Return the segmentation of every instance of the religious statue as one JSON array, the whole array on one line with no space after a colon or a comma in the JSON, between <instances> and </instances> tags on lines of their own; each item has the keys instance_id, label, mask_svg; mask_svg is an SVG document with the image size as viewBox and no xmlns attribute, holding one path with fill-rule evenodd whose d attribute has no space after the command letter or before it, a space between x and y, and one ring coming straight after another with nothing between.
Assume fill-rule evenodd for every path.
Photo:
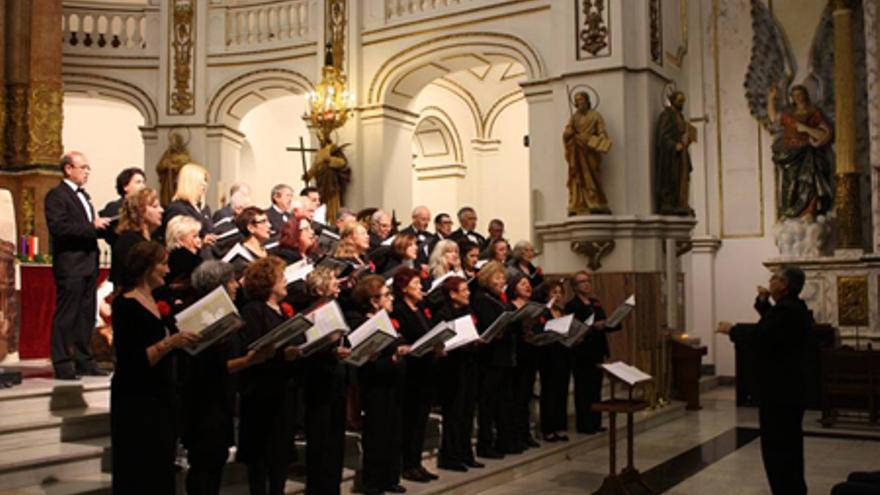
<instances>
[{"instance_id":1,"label":"religious statue","mask_svg":"<svg viewBox=\"0 0 880 495\"><path fill-rule=\"evenodd\" d=\"M156 168L160 181L160 201L163 206L167 206L171 202L176 190L177 179L179 170L185 165L191 161L190 157L182 136L178 133L174 132L169 135L169 147L163 154Z\"/></svg>"},{"instance_id":2,"label":"religious statue","mask_svg":"<svg viewBox=\"0 0 880 495\"><path fill-rule=\"evenodd\" d=\"M593 214L611 214L601 183L600 166L603 155L607 153L611 146L603 118L596 110L591 108L591 101L587 92L578 92L573 99L578 110L572 115L563 132L563 140L566 160L568 164L568 177L567 186L569 191L568 210L570 215Z\"/></svg>"},{"instance_id":3,"label":"religious statue","mask_svg":"<svg viewBox=\"0 0 880 495\"><path fill-rule=\"evenodd\" d=\"M668 97L669 105L661 114L657 122L655 144L655 184L654 188L656 212L663 215L694 215L689 205L689 186L692 167L688 148L696 139L696 129L689 124L683 113L686 97L682 91L674 91Z\"/></svg>"},{"instance_id":4,"label":"religious statue","mask_svg":"<svg viewBox=\"0 0 880 495\"><path fill-rule=\"evenodd\" d=\"M781 133L772 144L773 160L781 175L781 189L778 208L779 216L783 218L813 217L827 213L832 207L834 193L831 184L831 164L829 158L829 147L833 134L830 125L820 109L813 105L806 88L801 85L794 85L790 92L792 105L780 112L776 110L777 85L772 85L768 91L767 111L771 123L781 125Z\"/></svg>"},{"instance_id":5,"label":"religious statue","mask_svg":"<svg viewBox=\"0 0 880 495\"><path fill-rule=\"evenodd\" d=\"M323 202L327 205L327 221L332 221L340 209L347 185L350 181L351 173L347 158L344 153L344 149L347 145L338 146L332 142L322 141L321 145L316 154L312 165L303 176L304 182L308 183L314 180Z\"/></svg>"}]
</instances>

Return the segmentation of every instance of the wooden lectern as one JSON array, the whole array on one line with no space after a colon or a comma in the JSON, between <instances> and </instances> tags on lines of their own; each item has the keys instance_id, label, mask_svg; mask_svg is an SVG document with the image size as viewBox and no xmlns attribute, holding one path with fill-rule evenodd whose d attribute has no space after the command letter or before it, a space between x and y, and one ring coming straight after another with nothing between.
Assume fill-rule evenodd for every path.
<instances>
[{"instance_id":1,"label":"wooden lectern","mask_svg":"<svg viewBox=\"0 0 880 495\"><path fill-rule=\"evenodd\" d=\"M639 472L634 465L634 428L633 413L646 409L649 405L646 401L633 398L633 392L636 386L653 380L651 376L634 367L618 361L614 363L600 365L610 380L610 399L592 405L592 410L609 413L609 474L594 495L629 495L633 493L628 487L639 486L637 493L653 494L654 492L642 478ZM627 414L627 466L618 474L616 463L617 459L616 444L617 439L616 428L616 414ZM623 384L626 390L627 398L619 399L615 397L615 383Z\"/></svg>"}]
</instances>

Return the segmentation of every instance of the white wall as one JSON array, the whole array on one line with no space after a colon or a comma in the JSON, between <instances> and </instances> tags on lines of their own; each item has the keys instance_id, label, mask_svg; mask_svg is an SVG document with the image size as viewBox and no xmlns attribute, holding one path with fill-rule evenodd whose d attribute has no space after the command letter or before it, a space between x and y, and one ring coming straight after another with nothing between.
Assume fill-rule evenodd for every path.
<instances>
[{"instance_id":1,"label":"white wall","mask_svg":"<svg viewBox=\"0 0 880 495\"><path fill-rule=\"evenodd\" d=\"M255 203L261 207L267 207L270 203L271 188L278 183L285 183L291 186L298 192L304 185L302 179L302 163L300 153L286 151L286 146L299 146L299 137L303 137L307 147L312 147L312 139L310 133L301 117L305 110L305 97L292 95L273 99L256 107L243 117L239 130L246 136L241 148L239 179L250 185ZM310 152L307 156L307 165L311 165L314 156Z\"/></svg>"},{"instance_id":2,"label":"white wall","mask_svg":"<svg viewBox=\"0 0 880 495\"><path fill-rule=\"evenodd\" d=\"M144 124L144 119L135 108L125 103L96 98L65 95L63 105L64 116L62 134L63 146L66 151L77 150L86 154L91 168L91 174L86 187L97 209L101 209L107 202L117 198L115 187L115 178L122 169L133 166L144 168L144 146L139 127Z\"/></svg>"}]
</instances>

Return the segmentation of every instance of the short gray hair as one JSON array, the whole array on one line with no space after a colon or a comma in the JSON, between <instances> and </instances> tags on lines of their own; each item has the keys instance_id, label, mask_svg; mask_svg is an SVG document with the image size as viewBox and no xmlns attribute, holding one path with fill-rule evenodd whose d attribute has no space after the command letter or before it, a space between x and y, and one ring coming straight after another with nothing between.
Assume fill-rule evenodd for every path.
<instances>
[{"instance_id":1,"label":"short gray hair","mask_svg":"<svg viewBox=\"0 0 880 495\"><path fill-rule=\"evenodd\" d=\"M235 275L235 271L233 265L229 263L217 260L209 260L201 263L193 272L191 276L191 285L198 295L203 295L208 293L220 286L234 279Z\"/></svg>"},{"instance_id":2,"label":"short gray hair","mask_svg":"<svg viewBox=\"0 0 880 495\"><path fill-rule=\"evenodd\" d=\"M511 258L518 261L522 260L523 254L526 249L533 248L533 246L531 242L527 240L520 240L514 246L511 254Z\"/></svg>"},{"instance_id":3,"label":"short gray hair","mask_svg":"<svg viewBox=\"0 0 880 495\"><path fill-rule=\"evenodd\" d=\"M271 200L282 194L284 190L289 190L293 193L293 188L286 184L276 184L271 190Z\"/></svg>"},{"instance_id":4,"label":"short gray hair","mask_svg":"<svg viewBox=\"0 0 880 495\"><path fill-rule=\"evenodd\" d=\"M372 214L371 219L371 225L376 225L380 223L383 217L390 216L388 213L381 209L378 209Z\"/></svg>"}]
</instances>

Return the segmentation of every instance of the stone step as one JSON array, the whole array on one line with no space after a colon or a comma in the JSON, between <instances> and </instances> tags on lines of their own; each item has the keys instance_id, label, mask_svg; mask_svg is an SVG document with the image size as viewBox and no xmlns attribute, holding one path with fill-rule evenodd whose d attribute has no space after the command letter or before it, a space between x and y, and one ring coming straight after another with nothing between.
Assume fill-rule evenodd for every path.
<instances>
[{"instance_id":1,"label":"stone step","mask_svg":"<svg viewBox=\"0 0 880 495\"><path fill-rule=\"evenodd\" d=\"M714 375L707 376L702 376L700 379L700 394L706 393L717 388L721 385L721 377Z\"/></svg>"}]
</instances>

